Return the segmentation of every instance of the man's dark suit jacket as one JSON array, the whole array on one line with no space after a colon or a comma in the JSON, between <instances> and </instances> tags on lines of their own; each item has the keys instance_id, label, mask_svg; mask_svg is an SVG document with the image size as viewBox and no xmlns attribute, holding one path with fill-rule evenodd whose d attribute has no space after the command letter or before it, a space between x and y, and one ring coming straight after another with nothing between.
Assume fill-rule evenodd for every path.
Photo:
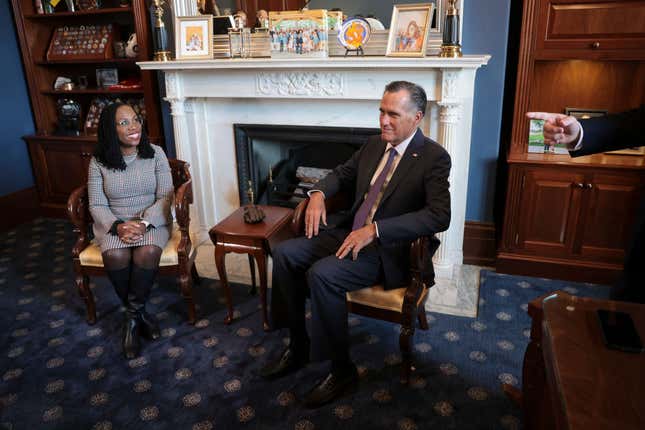
<instances>
[{"instance_id":1,"label":"man's dark suit jacket","mask_svg":"<svg viewBox=\"0 0 645 430\"><path fill-rule=\"evenodd\" d=\"M448 178L451 166L450 156L440 145L424 136L419 128L408 146L384 192L373 219L377 222L379 235L376 244L382 262L385 288L398 288L408 281L409 271L409 251L411 242L420 236L432 236L430 257L437 248L440 242L433 235L448 228L450 220L450 198ZM353 218L370 186L370 182L385 151L386 143L378 136L374 136L345 163L337 167L326 177L318 183L316 188L324 192L327 198L341 191L352 197L354 202L346 218L338 225L351 227ZM426 265L427 271L423 276L430 285L434 282L434 273L431 260Z\"/></svg>"},{"instance_id":2,"label":"man's dark suit jacket","mask_svg":"<svg viewBox=\"0 0 645 430\"><path fill-rule=\"evenodd\" d=\"M641 105L640 108L628 111L622 113L609 115L604 117L598 117L580 121L583 128L583 141L581 150L569 152L572 157L582 156L601 152L617 150L632 147L645 146L645 105Z\"/></svg>"},{"instance_id":3,"label":"man's dark suit jacket","mask_svg":"<svg viewBox=\"0 0 645 430\"><path fill-rule=\"evenodd\" d=\"M569 152L572 157L639 146L645 146L645 105L641 105L638 109L616 114L580 121L583 128L582 148L577 151ZM613 288L611 296L614 299L645 303L645 194L644 194L635 218L635 224L632 231L631 243L627 245L625 259L623 279Z\"/></svg>"}]
</instances>

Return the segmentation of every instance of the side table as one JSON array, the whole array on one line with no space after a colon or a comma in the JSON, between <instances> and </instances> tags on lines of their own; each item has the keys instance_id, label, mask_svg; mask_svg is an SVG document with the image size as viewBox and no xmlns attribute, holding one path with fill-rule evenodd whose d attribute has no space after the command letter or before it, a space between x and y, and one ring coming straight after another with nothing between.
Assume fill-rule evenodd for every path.
<instances>
[{"instance_id":1,"label":"side table","mask_svg":"<svg viewBox=\"0 0 645 430\"><path fill-rule=\"evenodd\" d=\"M248 254L251 267L251 275L255 286L255 272L252 259L254 257L258 265L260 282L260 297L262 309L264 331L269 330L267 307L267 256L270 255L271 246L292 236L290 225L293 214L293 209L274 206L257 205L264 211L266 217L262 222L255 224L246 224L243 219L244 207L239 208L226 218L210 229L209 235L215 247L214 253L217 270L225 292L227 304L228 314L224 321L225 324L230 324L233 319L233 309L231 292L227 277L225 263L225 255L231 252Z\"/></svg>"}]
</instances>

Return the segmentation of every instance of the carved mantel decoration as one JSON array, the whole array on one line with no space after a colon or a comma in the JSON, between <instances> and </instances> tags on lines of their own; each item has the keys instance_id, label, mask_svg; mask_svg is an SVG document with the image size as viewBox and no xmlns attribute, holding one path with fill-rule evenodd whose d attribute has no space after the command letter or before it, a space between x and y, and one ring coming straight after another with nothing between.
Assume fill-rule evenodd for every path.
<instances>
[{"instance_id":1,"label":"carved mantel decoration","mask_svg":"<svg viewBox=\"0 0 645 430\"><path fill-rule=\"evenodd\" d=\"M438 278L453 279L454 269L463 262L463 234L465 218L475 75L477 69L487 63L491 56L483 55L448 59L436 57L416 58L378 57L274 60L270 59L254 59L147 62L138 63L143 70L159 70L165 72L166 100L171 103L175 143L178 157L192 165L195 197L193 228L204 232L239 207L235 146L233 124L259 124L379 128L378 106L385 85L394 80L408 80L424 86L429 102L426 116L421 125L423 132L446 148L452 157L451 186L452 221L449 230L440 235L441 245L434 258L435 270Z\"/></svg>"}]
</instances>

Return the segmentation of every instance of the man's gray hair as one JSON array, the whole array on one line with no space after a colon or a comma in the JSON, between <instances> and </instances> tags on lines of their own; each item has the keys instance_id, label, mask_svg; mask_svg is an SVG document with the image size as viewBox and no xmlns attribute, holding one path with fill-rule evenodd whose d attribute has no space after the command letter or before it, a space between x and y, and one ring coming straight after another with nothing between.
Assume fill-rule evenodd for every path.
<instances>
[{"instance_id":1,"label":"man's gray hair","mask_svg":"<svg viewBox=\"0 0 645 430\"><path fill-rule=\"evenodd\" d=\"M424 115L425 115L427 103L427 98L425 90L420 86L411 82L405 81L393 81L386 85L384 92L394 93L402 90L406 90L410 96L410 100L416 111L420 111Z\"/></svg>"}]
</instances>

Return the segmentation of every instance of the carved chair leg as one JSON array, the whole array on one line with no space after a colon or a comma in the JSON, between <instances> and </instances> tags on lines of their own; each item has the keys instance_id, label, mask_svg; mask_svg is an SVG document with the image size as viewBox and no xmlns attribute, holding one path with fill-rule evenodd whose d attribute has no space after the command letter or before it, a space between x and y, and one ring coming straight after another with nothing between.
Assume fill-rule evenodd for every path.
<instances>
[{"instance_id":1,"label":"carved chair leg","mask_svg":"<svg viewBox=\"0 0 645 430\"><path fill-rule=\"evenodd\" d=\"M191 273L193 284L199 284L201 283L201 279L196 268L196 266L194 262L193 261L191 268Z\"/></svg>"},{"instance_id":2,"label":"carved chair leg","mask_svg":"<svg viewBox=\"0 0 645 430\"><path fill-rule=\"evenodd\" d=\"M417 312L417 316L420 328L423 330L428 330L429 328L428 322L427 320L425 308L423 306L420 306Z\"/></svg>"},{"instance_id":3,"label":"carved chair leg","mask_svg":"<svg viewBox=\"0 0 645 430\"><path fill-rule=\"evenodd\" d=\"M192 294L191 277L187 274L183 273L179 276L179 280L181 291L182 296L186 302L188 309L188 320L190 324L195 324L196 320L196 315L195 306Z\"/></svg>"},{"instance_id":4,"label":"carved chair leg","mask_svg":"<svg viewBox=\"0 0 645 430\"><path fill-rule=\"evenodd\" d=\"M89 277L81 274L77 274L75 280L78 291L80 296L84 301L86 306L87 312L87 318L86 320L89 325L95 324L97 319L96 313L95 302L90 288L89 287Z\"/></svg>"},{"instance_id":5,"label":"carved chair leg","mask_svg":"<svg viewBox=\"0 0 645 430\"><path fill-rule=\"evenodd\" d=\"M409 382L410 376L412 369L412 363L411 342L414 332L414 328L406 324L402 324L400 332L399 343L402 359L401 367L400 382L406 386Z\"/></svg>"}]
</instances>

